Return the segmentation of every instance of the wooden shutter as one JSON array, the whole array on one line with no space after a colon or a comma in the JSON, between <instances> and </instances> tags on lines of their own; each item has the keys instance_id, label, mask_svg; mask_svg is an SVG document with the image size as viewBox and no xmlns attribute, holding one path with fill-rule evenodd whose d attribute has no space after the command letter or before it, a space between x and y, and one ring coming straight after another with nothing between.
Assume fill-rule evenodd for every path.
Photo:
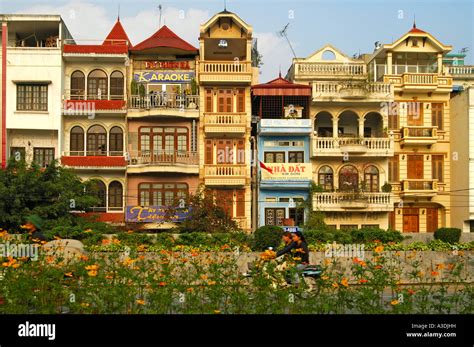
<instances>
[{"instance_id":1,"label":"wooden shutter","mask_svg":"<svg viewBox=\"0 0 474 347\"><path fill-rule=\"evenodd\" d=\"M213 112L213 97L212 99L213 92L212 94L212 89L206 89L206 93L205 112Z\"/></svg>"},{"instance_id":2,"label":"wooden shutter","mask_svg":"<svg viewBox=\"0 0 474 347\"><path fill-rule=\"evenodd\" d=\"M245 112L245 89L238 89L237 98L237 112Z\"/></svg>"},{"instance_id":3,"label":"wooden shutter","mask_svg":"<svg viewBox=\"0 0 474 347\"><path fill-rule=\"evenodd\" d=\"M443 155L432 155L432 178L434 179L438 179L438 182L443 182Z\"/></svg>"},{"instance_id":4,"label":"wooden shutter","mask_svg":"<svg viewBox=\"0 0 474 347\"><path fill-rule=\"evenodd\" d=\"M394 155L394 157L390 158L388 163L389 167L389 174L388 181L391 182L398 182L399 180L399 155Z\"/></svg>"},{"instance_id":5,"label":"wooden shutter","mask_svg":"<svg viewBox=\"0 0 474 347\"><path fill-rule=\"evenodd\" d=\"M408 166L408 178L411 179L422 179L424 178L423 165L423 155L409 155L407 156Z\"/></svg>"},{"instance_id":6,"label":"wooden shutter","mask_svg":"<svg viewBox=\"0 0 474 347\"><path fill-rule=\"evenodd\" d=\"M236 216L239 217L244 217L245 215L245 190L236 190Z\"/></svg>"},{"instance_id":7,"label":"wooden shutter","mask_svg":"<svg viewBox=\"0 0 474 347\"><path fill-rule=\"evenodd\" d=\"M432 103L431 108L432 122L432 126L437 126L439 130L443 130L443 103Z\"/></svg>"},{"instance_id":8,"label":"wooden shutter","mask_svg":"<svg viewBox=\"0 0 474 347\"><path fill-rule=\"evenodd\" d=\"M213 164L213 141L211 140L206 140L205 145L205 164Z\"/></svg>"}]
</instances>

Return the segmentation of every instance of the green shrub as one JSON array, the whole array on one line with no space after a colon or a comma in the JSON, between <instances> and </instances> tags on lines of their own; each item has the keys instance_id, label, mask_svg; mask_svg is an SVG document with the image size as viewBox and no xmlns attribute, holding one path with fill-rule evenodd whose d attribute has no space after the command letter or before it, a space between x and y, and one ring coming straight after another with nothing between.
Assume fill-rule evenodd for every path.
<instances>
[{"instance_id":1,"label":"green shrub","mask_svg":"<svg viewBox=\"0 0 474 347\"><path fill-rule=\"evenodd\" d=\"M104 237L103 234L91 234L93 235L89 235L81 240L84 245L95 245L100 244L100 243Z\"/></svg>"},{"instance_id":2,"label":"green shrub","mask_svg":"<svg viewBox=\"0 0 474 347\"><path fill-rule=\"evenodd\" d=\"M167 247L171 247L175 245L176 244L176 240L174 238L170 233L164 232L162 233L160 233L155 236L155 241L157 245L161 245Z\"/></svg>"},{"instance_id":3,"label":"green shrub","mask_svg":"<svg viewBox=\"0 0 474 347\"><path fill-rule=\"evenodd\" d=\"M283 232L282 228L277 226L262 226L256 230L253 236L252 245L252 249L258 251L262 251L270 247L276 248L280 245Z\"/></svg>"},{"instance_id":4,"label":"green shrub","mask_svg":"<svg viewBox=\"0 0 474 347\"><path fill-rule=\"evenodd\" d=\"M400 232L393 230L386 230L378 228L372 228L368 227L368 228L355 229L350 232L352 237L352 242L357 243L374 242L372 241L378 240L383 243L394 242L400 242L403 240L403 236Z\"/></svg>"},{"instance_id":5,"label":"green shrub","mask_svg":"<svg viewBox=\"0 0 474 347\"><path fill-rule=\"evenodd\" d=\"M333 238L335 242L342 244L349 244L353 242L353 239L351 233L348 231L340 230L338 231L333 233Z\"/></svg>"},{"instance_id":6,"label":"green shrub","mask_svg":"<svg viewBox=\"0 0 474 347\"><path fill-rule=\"evenodd\" d=\"M182 245L196 246L206 244L210 241L210 238L207 233L199 232L191 232L187 233L184 233L180 234L177 240L177 244Z\"/></svg>"},{"instance_id":7,"label":"green shrub","mask_svg":"<svg viewBox=\"0 0 474 347\"><path fill-rule=\"evenodd\" d=\"M123 244L130 245L149 245L153 244L153 238L150 236L146 234L132 233L127 233L123 232L118 234L117 235L117 239L119 239Z\"/></svg>"},{"instance_id":8,"label":"green shrub","mask_svg":"<svg viewBox=\"0 0 474 347\"><path fill-rule=\"evenodd\" d=\"M304 231L304 233L303 233L308 244L321 243L331 242L334 241L334 234L332 231L324 229L320 229L322 230L312 230Z\"/></svg>"},{"instance_id":9,"label":"green shrub","mask_svg":"<svg viewBox=\"0 0 474 347\"><path fill-rule=\"evenodd\" d=\"M455 243L459 242L461 234L461 230L458 228L438 228L434 233L434 239L439 240L450 243Z\"/></svg>"}]
</instances>

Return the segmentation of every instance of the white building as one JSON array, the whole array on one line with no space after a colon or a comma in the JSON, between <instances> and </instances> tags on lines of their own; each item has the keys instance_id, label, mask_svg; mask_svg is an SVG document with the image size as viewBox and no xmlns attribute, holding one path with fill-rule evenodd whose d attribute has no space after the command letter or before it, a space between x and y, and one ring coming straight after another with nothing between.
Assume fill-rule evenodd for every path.
<instances>
[{"instance_id":1,"label":"white building","mask_svg":"<svg viewBox=\"0 0 474 347\"><path fill-rule=\"evenodd\" d=\"M1 108L5 110L3 129L6 136L6 141L2 141L3 160L13 156L24 158L29 162L33 160L43 167L52 160L58 158L61 152L62 134L61 116L63 83L64 79L64 67L61 48L66 39L71 40L71 36L65 24L59 15L16 15L0 15L0 22L2 22L2 53L1 58L4 83L2 89Z\"/></svg>"}]
</instances>

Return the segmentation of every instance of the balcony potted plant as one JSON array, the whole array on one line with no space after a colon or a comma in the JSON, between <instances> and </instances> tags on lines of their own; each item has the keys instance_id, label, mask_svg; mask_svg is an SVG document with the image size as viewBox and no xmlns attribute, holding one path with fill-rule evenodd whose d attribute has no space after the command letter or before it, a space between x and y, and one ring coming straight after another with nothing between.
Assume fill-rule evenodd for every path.
<instances>
[{"instance_id":1,"label":"balcony potted plant","mask_svg":"<svg viewBox=\"0 0 474 347\"><path fill-rule=\"evenodd\" d=\"M386 181L382 187L381 186L382 192L390 193L392 190L392 185L387 182Z\"/></svg>"},{"instance_id":2,"label":"balcony potted plant","mask_svg":"<svg viewBox=\"0 0 474 347\"><path fill-rule=\"evenodd\" d=\"M190 92L192 96L197 96L198 94L198 86L196 80L193 78L191 81L191 87ZM191 109L197 109L197 104L192 100L191 100L188 105L188 108Z\"/></svg>"}]
</instances>

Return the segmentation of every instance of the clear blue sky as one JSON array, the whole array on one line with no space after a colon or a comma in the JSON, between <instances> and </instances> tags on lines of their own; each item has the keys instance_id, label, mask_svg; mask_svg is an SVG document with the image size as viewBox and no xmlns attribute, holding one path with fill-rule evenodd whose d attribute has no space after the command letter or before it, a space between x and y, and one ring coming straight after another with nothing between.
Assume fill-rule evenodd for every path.
<instances>
[{"instance_id":1,"label":"clear blue sky","mask_svg":"<svg viewBox=\"0 0 474 347\"><path fill-rule=\"evenodd\" d=\"M238 14L245 21L253 26L256 33L277 33L286 23L290 23L288 36L294 46L297 56L304 57L329 42L349 55L360 52L369 53L373 51L375 41L389 43L398 38L411 28L415 15L417 27L431 33L443 43L453 46L453 52L457 52L464 47L470 48L465 64L474 64L474 0L322 0L227 0L227 9ZM59 6L73 2L92 3L104 7L107 16L113 21L117 14L117 7L120 2L122 16L132 16L145 10L156 13L158 4L186 9L190 8L208 10L211 14L223 10L225 0L193 0L189 1L149 0L105 0L101 1L73 0L6 0L0 0L0 13L9 13L26 10L31 6L45 5L50 6ZM278 72L264 69L276 69L266 64L263 68L265 78ZM290 62L280 62L284 73ZM293 10L294 19L288 18ZM272 57L264 57L264 62ZM197 38L198 33L192 36Z\"/></svg>"}]
</instances>

